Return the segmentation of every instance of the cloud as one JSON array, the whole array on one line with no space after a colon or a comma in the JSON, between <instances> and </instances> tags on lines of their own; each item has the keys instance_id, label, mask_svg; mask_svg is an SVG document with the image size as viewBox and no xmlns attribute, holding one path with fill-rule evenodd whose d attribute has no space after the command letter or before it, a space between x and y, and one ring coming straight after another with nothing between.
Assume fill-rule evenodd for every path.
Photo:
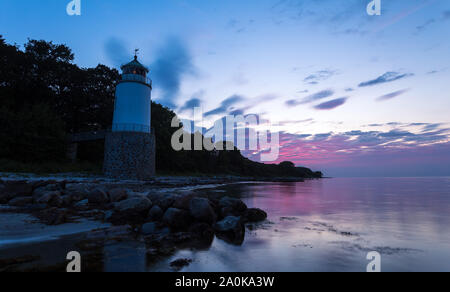
<instances>
[{"instance_id":1,"label":"cloud","mask_svg":"<svg viewBox=\"0 0 450 292\"><path fill-rule=\"evenodd\" d=\"M384 101L392 99L397 97L409 91L409 89L405 89L397 91L378 97L377 100L378 101Z\"/></svg>"},{"instance_id":2,"label":"cloud","mask_svg":"<svg viewBox=\"0 0 450 292\"><path fill-rule=\"evenodd\" d=\"M228 113L229 110L235 110L231 108L233 105L242 101L246 99L245 98L239 95L234 95L222 101L220 106L212 110L205 113L204 116L207 117L209 116L223 114Z\"/></svg>"},{"instance_id":3,"label":"cloud","mask_svg":"<svg viewBox=\"0 0 450 292\"><path fill-rule=\"evenodd\" d=\"M304 80L305 83L312 85L318 84L319 82L324 81L328 79L337 74L337 71L331 70L320 70L306 77Z\"/></svg>"},{"instance_id":4,"label":"cloud","mask_svg":"<svg viewBox=\"0 0 450 292\"><path fill-rule=\"evenodd\" d=\"M114 66L119 67L124 64L130 61L132 57L126 45L125 41L115 38L110 38L104 43L104 48L107 58L112 62Z\"/></svg>"},{"instance_id":5,"label":"cloud","mask_svg":"<svg viewBox=\"0 0 450 292\"><path fill-rule=\"evenodd\" d=\"M444 20L450 20L450 10L445 11L443 12L443 16Z\"/></svg>"},{"instance_id":6,"label":"cloud","mask_svg":"<svg viewBox=\"0 0 450 292\"><path fill-rule=\"evenodd\" d=\"M434 132L420 133L400 130L382 131L364 131L358 130L341 133L328 133L313 135L306 133L296 134L280 132L280 158L273 163L277 163L287 160L294 162L298 166L306 166L318 170L324 171L326 175L334 176L344 173L344 168L347 175L374 175L375 171L379 175L391 175L385 172L395 168L396 175L408 174L414 170L426 175L437 174L450 175L450 142L449 129L442 129ZM258 161L259 151L247 152L243 151L244 156Z\"/></svg>"},{"instance_id":7,"label":"cloud","mask_svg":"<svg viewBox=\"0 0 450 292\"><path fill-rule=\"evenodd\" d=\"M311 103L316 101L319 100L330 97L331 96L334 94L334 91L330 90L324 90L311 95L310 95L299 101L300 100L288 100L286 103L287 106L291 107L298 106L298 105Z\"/></svg>"},{"instance_id":8,"label":"cloud","mask_svg":"<svg viewBox=\"0 0 450 292\"><path fill-rule=\"evenodd\" d=\"M421 32L427 28L429 26L436 22L436 20L434 19L430 19L424 23L423 24L416 27L417 32Z\"/></svg>"},{"instance_id":9,"label":"cloud","mask_svg":"<svg viewBox=\"0 0 450 292\"><path fill-rule=\"evenodd\" d=\"M252 108L252 106L246 106L246 107L235 109L231 109L231 110L228 114L232 116L242 116L246 114L246 112Z\"/></svg>"},{"instance_id":10,"label":"cloud","mask_svg":"<svg viewBox=\"0 0 450 292\"><path fill-rule=\"evenodd\" d=\"M363 87L372 86L385 83L391 82L405 78L410 77L415 75L411 73L400 74L402 73L394 72L386 72L386 73L379 77L373 80L368 81L360 83L358 87Z\"/></svg>"},{"instance_id":11,"label":"cloud","mask_svg":"<svg viewBox=\"0 0 450 292\"><path fill-rule=\"evenodd\" d=\"M181 39L174 37L167 39L167 40L162 47L158 50L156 59L150 67L152 71L152 76L155 86L163 92L162 98L159 101L164 105L173 108L175 107L175 100L178 96L182 80L185 75L195 75L195 67L193 64L192 58L186 46Z\"/></svg>"},{"instance_id":12,"label":"cloud","mask_svg":"<svg viewBox=\"0 0 450 292\"><path fill-rule=\"evenodd\" d=\"M296 120L289 120L281 121L273 125L276 126L284 126L297 124L310 123L314 123L314 119L312 118L308 118L310 119Z\"/></svg>"},{"instance_id":13,"label":"cloud","mask_svg":"<svg viewBox=\"0 0 450 292\"><path fill-rule=\"evenodd\" d=\"M250 26L255 23L255 20L251 19L247 21L240 21L234 18L232 20L231 18L227 24L227 28L233 30L234 32L239 34L240 33L245 32L248 28Z\"/></svg>"},{"instance_id":14,"label":"cloud","mask_svg":"<svg viewBox=\"0 0 450 292\"><path fill-rule=\"evenodd\" d=\"M341 98L336 99L326 102L325 102L315 106L314 108L318 110L331 110L336 108L346 103L346 102L348 98L347 97L343 97Z\"/></svg>"},{"instance_id":15,"label":"cloud","mask_svg":"<svg viewBox=\"0 0 450 292\"><path fill-rule=\"evenodd\" d=\"M205 92L201 91L196 93L190 98L190 99L186 101L184 105L180 107L179 111L182 112L183 112L187 110L192 110L197 107L200 107L202 103L202 101L199 97L203 96Z\"/></svg>"},{"instance_id":16,"label":"cloud","mask_svg":"<svg viewBox=\"0 0 450 292\"><path fill-rule=\"evenodd\" d=\"M437 123L433 123L435 124L425 124L423 128L423 132L426 132L433 131L440 127L443 124Z\"/></svg>"}]
</instances>

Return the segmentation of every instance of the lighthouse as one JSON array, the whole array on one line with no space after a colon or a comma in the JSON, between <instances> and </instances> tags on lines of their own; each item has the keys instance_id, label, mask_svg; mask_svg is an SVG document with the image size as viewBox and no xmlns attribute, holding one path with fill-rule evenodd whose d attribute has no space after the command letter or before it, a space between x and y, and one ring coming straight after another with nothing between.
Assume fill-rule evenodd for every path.
<instances>
[{"instance_id":1,"label":"lighthouse","mask_svg":"<svg viewBox=\"0 0 450 292\"><path fill-rule=\"evenodd\" d=\"M122 72L121 77L116 87L115 95L114 112L111 130L106 136L105 143L104 174L109 177L120 179L145 180L150 180L155 174L155 138L151 126L151 100L152 82L148 75L150 70L138 61L137 50L133 60L121 67Z\"/></svg>"}]
</instances>

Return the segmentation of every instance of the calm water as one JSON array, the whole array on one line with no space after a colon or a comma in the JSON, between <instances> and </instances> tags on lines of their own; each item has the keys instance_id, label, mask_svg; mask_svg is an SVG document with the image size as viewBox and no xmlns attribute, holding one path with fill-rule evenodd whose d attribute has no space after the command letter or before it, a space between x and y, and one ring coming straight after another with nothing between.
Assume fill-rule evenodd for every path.
<instances>
[{"instance_id":1,"label":"calm water","mask_svg":"<svg viewBox=\"0 0 450 292\"><path fill-rule=\"evenodd\" d=\"M268 222L259 225L255 230L247 232L243 246L231 246L216 238L210 250L200 251L185 250L164 261L149 267L150 271L166 271L170 261L182 257L190 257L195 261L182 271L188 272L217 271L365 271L368 263L366 256L369 251L377 251L382 254L382 271L450 271L450 178L360 178L356 179L329 179L310 181L303 183L236 185L221 189L230 194L243 197L245 202L251 207L257 207L266 210L269 215Z\"/></svg>"}]
</instances>

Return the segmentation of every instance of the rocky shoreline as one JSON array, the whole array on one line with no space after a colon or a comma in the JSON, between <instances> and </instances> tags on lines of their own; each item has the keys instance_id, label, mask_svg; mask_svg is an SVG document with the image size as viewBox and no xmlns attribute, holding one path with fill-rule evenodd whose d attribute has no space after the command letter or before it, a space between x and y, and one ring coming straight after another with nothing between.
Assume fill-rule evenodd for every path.
<instances>
[{"instance_id":1,"label":"rocky shoreline","mask_svg":"<svg viewBox=\"0 0 450 292\"><path fill-rule=\"evenodd\" d=\"M263 221L268 217L264 210L248 208L245 203L238 198L226 196L219 192L209 191L195 191L201 186L206 188L231 183L256 180L230 177L210 178L194 178L166 177L150 182L136 182L114 181L103 179L70 179L66 178L56 179L0 179L0 213L26 213L32 216L42 224L49 226L56 226L76 222L82 219L91 220L109 224L110 227L92 231L79 240L77 248L82 252L92 253L92 263L95 262L97 249L109 241L121 241L130 238L143 242L146 247L146 252L148 260L156 260L162 256L168 255L181 248L208 248L215 237L235 245L242 244L245 236L246 224ZM27 261L22 258L0 258L0 265L2 270L17 270L36 269L37 261L32 255L26 257Z\"/></svg>"}]
</instances>

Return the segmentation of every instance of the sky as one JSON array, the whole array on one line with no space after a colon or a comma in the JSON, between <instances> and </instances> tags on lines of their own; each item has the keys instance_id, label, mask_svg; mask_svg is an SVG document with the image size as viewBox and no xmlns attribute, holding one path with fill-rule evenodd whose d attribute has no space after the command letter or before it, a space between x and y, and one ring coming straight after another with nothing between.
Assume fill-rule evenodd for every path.
<instances>
[{"instance_id":1,"label":"sky","mask_svg":"<svg viewBox=\"0 0 450 292\"><path fill-rule=\"evenodd\" d=\"M0 0L0 33L8 42L22 45L29 39L43 39L66 44L74 50L76 63L84 67L93 67L100 63L117 68L131 60L135 48L140 48L139 59L149 67L154 84L153 99L175 110L182 118L192 119L192 106L200 106L205 114L205 124L211 126L213 122L230 113L255 114L270 122L272 132L280 132L280 157L276 162L291 160L297 165L323 171L327 176L449 176L450 169L450 0L381 0L381 16L369 16L365 10L370 0L229 0L225 1L207 0L82 0L81 16L68 16L65 9L70 0L48 0L32 1ZM243 151L250 158L258 161L260 152Z\"/></svg>"}]
</instances>

